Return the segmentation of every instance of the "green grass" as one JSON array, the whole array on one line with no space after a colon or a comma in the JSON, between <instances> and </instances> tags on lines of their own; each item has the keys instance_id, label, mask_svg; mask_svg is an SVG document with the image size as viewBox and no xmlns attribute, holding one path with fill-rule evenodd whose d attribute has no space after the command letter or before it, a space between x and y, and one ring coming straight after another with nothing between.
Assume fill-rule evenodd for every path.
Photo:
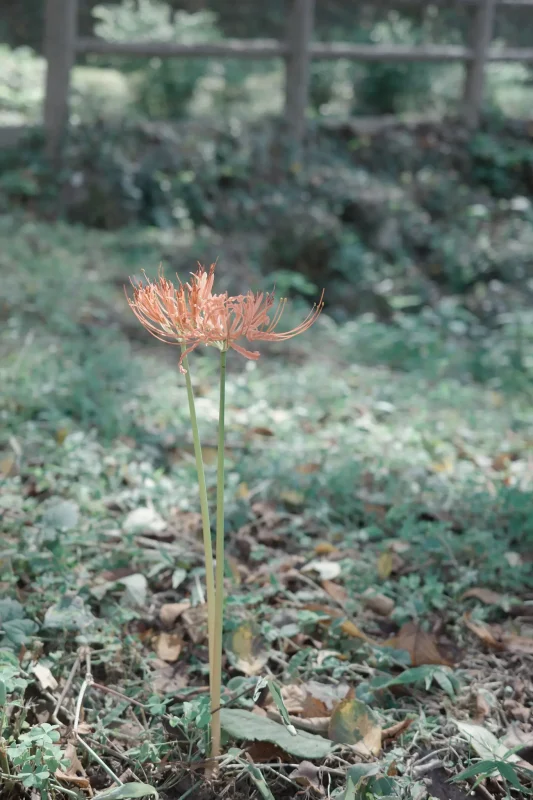
<instances>
[{"instance_id":1,"label":"green grass","mask_svg":"<svg viewBox=\"0 0 533 800\"><path fill-rule=\"evenodd\" d=\"M530 451L533 434L532 394L515 321L473 338L457 332L443 313L430 317L398 317L388 326L367 316L339 325L325 315L309 333L283 346L265 347L256 365L230 353L227 394L227 502L228 578L226 683L233 705L250 708L254 679L243 677L235 662L235 631L253 622L254 640L280 684L347 681L373 709L383 729L412 714L413 725L396 741L387 742L379 759L381 773L395 761L394 796L409 797L417 781L406 765L426 752L453 744L443 758L446 779L472 763L472 753L449 719L468 717L469 685L474 678L482 685L501 675L462 619L470 609L475 620L501 623L507 631L528 636L527 623L511 622L505 609L527 601L533 586L529 557L533 540ZM91 688L84 698L87 743L117 775L130 766L137 778L181 796L202 777L206 717L198 688L206 685L206 648L191 641L191 627L177 623L183 649L173 669L155 661L162 625L158 614L161 603L200 598L202 579L201 544L195 533L198 502L184 383L176 368L177 352L150 338L134 321L120 286L143 267L153 276L168 250L149 230L104 234L58 224L37 223L17 216L0 218L2 287L0 345L0 510L3 522L1 593L22 603L15 639L0 641L0 656L9 699L25 708L11 713L5 729L8 740L52 716L38 716L38 697L57 697L81 645L90 645L92 671L98 684L123 693L125 699ZM334 582L344 590L346 615L380 644L411 620L428 630L456 667L428 687L436 668L424 665L422 677L405 671L406 654L345 635L337 622L325 629L311 603L335 607L322 588L320 573L300 571L328 544L338 549L329 563L340 565ZM216 358L207 350L191 357L202 437L207 449L209 494L214 501L215 474L210 451L216 438ZM167 523L165 534L156 539L147 522L138 535L125 524L129 513L146 506ZM283 764L262 770L274 797L291 797L298 787ZM253 792L245 761L234 761L220 775L238 798ZM331 758L333 786L341 795L354 754L346 750ZM362 595L370 588L391 599L394 608L387 619L368 611ZM43 690L31 673L32 654L61 682L58 690ZM97 789L111 780L80 746L77 751ZM59 721L72 721L83 667L67 692ZM502 598L489 606L461 596L472 587L492 589ZM400 676L410 688L403 692L377 691L375 680ZM506 733L496 702L485 723L500 738ZM9 683L15 674L33 686L29 695ZM233 278L230 265L220 263L220 284ZM499 663L512 669L512 654L502 653ZM393 546L397 552L393 564L382 558ZM339 652L345 660L324 656L319 650ZM446 675L458 682L451 694ZM38 772L27 751L28 769ZM17 662L23 640L28 648Z\"/></svg>"}]
</instances>

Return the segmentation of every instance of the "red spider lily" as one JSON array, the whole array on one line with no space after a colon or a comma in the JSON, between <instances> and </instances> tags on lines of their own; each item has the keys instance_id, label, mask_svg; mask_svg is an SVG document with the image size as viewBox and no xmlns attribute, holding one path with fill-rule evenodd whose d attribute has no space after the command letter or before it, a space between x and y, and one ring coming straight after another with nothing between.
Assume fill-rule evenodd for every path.
<instances>
[{"instance_id":1,"label":"red spider lily","mask_svg":"<svg viewBox=\"0 0 533 800\"><path fill-rule=\"evenodd\" d=\"M323 295L305 319L294 329L284 332L275 332L283 314L286 299L281 299L274 311L275 299L273 293L257 293L249 292L245 295L212 294L215 267L213 263L208 272L201 265L193 275L190 283L184 284L180 283L178 288L161 275L153 282L146 278L146 283L133 284L133 299L127 298L130 306L137 318L152 335L165 342L183 345L185 349L180 359L180 370L184 372L182 365L183 358L201 344L212 345L223 351L232 348L245 357L254 360L259 358L259 352L247 350L236 342L242 338L251 341L284 341L304 332L316 321L323 308Z\"/></svg>"}]
</instances>

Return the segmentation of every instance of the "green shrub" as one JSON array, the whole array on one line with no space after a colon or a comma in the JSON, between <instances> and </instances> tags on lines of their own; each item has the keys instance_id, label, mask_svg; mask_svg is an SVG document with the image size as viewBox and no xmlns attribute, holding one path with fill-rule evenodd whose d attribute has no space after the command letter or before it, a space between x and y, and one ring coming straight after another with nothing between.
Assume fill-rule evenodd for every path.
<instances>
[{"instance_id":1,"label":"green shrub","mask_svg":"<svg viewBox=\"0 0 533 800\"><path fill-rule=\"evenodd\" d=\"M342 227L337 217L318 205L309 208L293 209L289 215L281 217L273 223L266 247L264 261L276 269L295 271L301 274L313 284L322 284L335 270L335 261L342 238Z\"/></svg>"},{"instance_id":2,"label":"green shrub","mask_svg":"<svg viewBox=\"0 0 533 800\"><path fill-rule=\"evenodd\" d=\"M44 59L37 56L29 47L21 47L13 50L4 45L0 45L0 62L2 73L2 79L0 83L0 113L6 122L10 122L9 115L13 115L13 121L17 120L17 115L35 121L40 113L44 92L44 85L46 64Z\"/></svg>"},{"instance_id":3,"label":"green shrub","mask_svg":"<svg viewBox=\"0 0 533 800\"><path fill-rule=\"evenodd\" d=\"M125 0L119 5L99 5L92 10L96 20L95 33L102 38L111 41L140 41L147 40L185 44L213 41L220 37L213 14L206 11L191 13L182 11L173 13L169 6L156 0ZM116 67L131 74L131 84L138 112L153 118L168 119L183 117L195 90L198 80L208 71L208 59L196 58L173 59L161 58L142 59L123 56L103 60L104 64ZM97 63L102 63L102 59L98 56Z\"/></svg>"},{"instance_id":4,"label":"green shrub","mask_svg":"<svg viewBox=\"0 0 533 800\"><path fill-rule=\"evenodd\" d=\"M354 111L363 114L395 114L419 107L422 102L427 102L430 95L433 71L430 66L411 63L382 62L368 64L364 66L360 80L356 81ZM370 32L360 31L359 41L376 44L391 44L414 45L419 44L422 37L422 31L406 19L401 18L394 12L389 15L389 19L374 26Z\"/></svg>"},{"instance_id":5,"label":"green shrub","mask_svg":"<svg viewBox=\"0 0 533 800\"><path fill-rule=\"evenodd\" d=\"M513 141L506 137L497 137L489 133L480 132L471 139L469 149L472 160L472 170L474 179L488 188L494 196L507 198L523 192L524 183L533 186L533 154L530 142Z\"/></svg>"}]
</instances>

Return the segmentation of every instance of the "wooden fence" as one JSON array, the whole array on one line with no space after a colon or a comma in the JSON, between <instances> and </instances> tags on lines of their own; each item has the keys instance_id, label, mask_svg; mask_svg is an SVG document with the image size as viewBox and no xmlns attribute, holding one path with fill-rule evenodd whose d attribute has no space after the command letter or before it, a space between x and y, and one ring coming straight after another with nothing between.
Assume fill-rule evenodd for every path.
<instances>
[{"instance_id":1,"label":"wooden fence","mask_svg":"<svg viewBox=\"0 0 533 800\"><path fill-rule=\"evenodd\" d=\"M48 151L53 159L58 160L68 119L68 102L71 70L78 54L96 53L108 55L128 54L143 57L199 57L260 59L274 57L283 57L286 67L285 102L285 119L296 144L300 144L304 136L309 93L310 59L347 59L358 61L462 62L466 65L463 101L463 112L466 123L473 128L477 125L482 104L486 62L509 61L533 62L533 48L491 49L496 7L533 7L533 0L432 0L439 5L468 7L471 18L468 46L444 45L407 46L388 44L325 43L312 41L315 0L289 0L285 40L225 40L221 42L189 45L166 42L114 42L93 38L82 38L77 35L77 0L46 0L45 35L45 52L47 67L44 119ZM390 6L420 5L426 0L387 0Z\"/></svg>"}]
</instances>

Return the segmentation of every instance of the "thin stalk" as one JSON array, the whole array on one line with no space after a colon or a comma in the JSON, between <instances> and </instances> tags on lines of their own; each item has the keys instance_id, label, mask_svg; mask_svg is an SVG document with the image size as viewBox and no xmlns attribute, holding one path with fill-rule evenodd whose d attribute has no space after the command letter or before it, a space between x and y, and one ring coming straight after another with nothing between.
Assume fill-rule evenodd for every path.
<instances>
[{"instance_id":1,"label":"thin stalk","mask_svg":"<svg viewBox=\"0 0 533 800\"><path fill-rule=\"evenodd\" d=\"M225 394L226 372L226 352L222 351L220 361L220 393L217 454L217 499L216 522L216 596L214 638L214 653L212 679L211 711L212 715L211 722L211 755L214 760L220 755L221 735L220 715L222 659L222 638L224 594L224 450L225 428Z\"/></svg>"},{"instance_id":2,"label":"thin stalk","mask_svg":"<svg viewBox=\"0 0 533 800\"><path fill-rule=\"evenodd\" d=\"M215 614L216 601L215 588L214 566L208 503L204 466L197 419L196 414L194 396L188 361L186 355L183 360L183 365L186 371L185 375L190 416L193 438L193 443L196 462L199 490L203 532L203 540L205 559L207 602L208 610L208 633L210 677L210 685L212 685L214 646ZM182 346L182 352L187 348Z\"/></svg>"}]
</instances>

